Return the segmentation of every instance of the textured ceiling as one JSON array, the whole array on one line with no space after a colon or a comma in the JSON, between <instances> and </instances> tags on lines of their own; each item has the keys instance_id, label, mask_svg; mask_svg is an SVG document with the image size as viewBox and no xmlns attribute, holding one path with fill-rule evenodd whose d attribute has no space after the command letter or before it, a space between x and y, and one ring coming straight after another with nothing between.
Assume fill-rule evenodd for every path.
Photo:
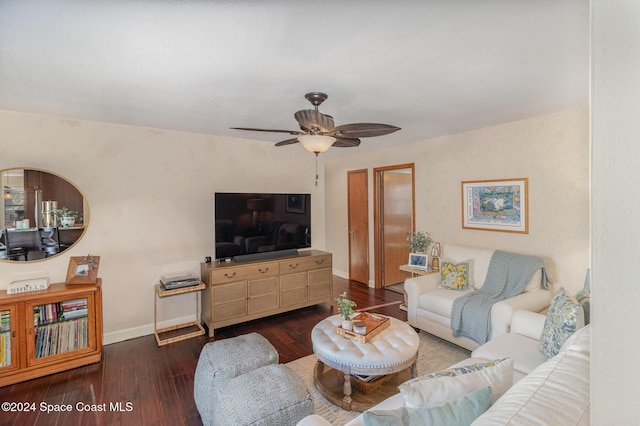
<instances>
[{"instance_id":1,"label":"textured ceiling","mask_svg":"<svg viewBox=\"0 0 640 426\"><path fill-rule=\"evenodd\" d=\"M229 130L231 126L298 130L292 113L310 107L303 94L320 90L330 95L319 111L332 115L337 125L354 122L379 122L400 126L402 130L387 136L365 139L358 150L411 142L533 116L587 107L589 90L589 0L522 0L324 1L84 0L24 0L18 1L0 0L0 109L50 114L66 117L269 141L288 139L287 135Z\"/></svg>"}]
</instances>

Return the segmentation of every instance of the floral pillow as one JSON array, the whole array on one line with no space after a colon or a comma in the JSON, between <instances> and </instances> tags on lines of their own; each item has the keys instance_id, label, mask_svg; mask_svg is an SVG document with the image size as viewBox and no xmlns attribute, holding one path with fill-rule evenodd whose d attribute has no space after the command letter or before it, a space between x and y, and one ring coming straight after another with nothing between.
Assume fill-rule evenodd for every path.
<instances>
[{"instance_id":1,"label":"floral pillow","mask_svg":"<svg viewBox=\"0 0 640 426\"><path fill-rule=\"evenodd\" d=\"M564 288L560 287L551 302L545 321L541 335L539 348L542 353L549 359L558 354L562 346L569 337L577 330L579 323L583 324L583 314L581 305L567 294Z\"/></svg>"},{"instance_id":2,"label":"floral pillow","mask_svg":"<svg viewBox=\"0 0 640 426\"><path fill-rule=\"evenodd\" d=\"M446 261L442 261L440 265L440 281L439 288L443 288L457 290L467 290L471 288L470 278L471 274L471 262L467 261L456 264Z\"/></svg>"}]
</instances>

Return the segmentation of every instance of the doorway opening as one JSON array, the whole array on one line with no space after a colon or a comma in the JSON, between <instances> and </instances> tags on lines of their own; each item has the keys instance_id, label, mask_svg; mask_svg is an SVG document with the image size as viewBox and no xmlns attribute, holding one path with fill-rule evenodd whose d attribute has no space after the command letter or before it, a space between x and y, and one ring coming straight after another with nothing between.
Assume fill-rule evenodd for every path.
<instances>
[{"instance_id":1,"label":"doorway opening","mask_svg":"<svg viewBox=\"0 0 640 426\"><path fill-rule=\"evenodd\" d=\"M375 287L380 288L402 283L411 274L400 270L400 266L408 263L409 251L407 244L407 234L415 229L415 192L414 163L377 168L374 168L374 221L375 231L374 235L375 257Z\"/></svg>"}]
</instances>

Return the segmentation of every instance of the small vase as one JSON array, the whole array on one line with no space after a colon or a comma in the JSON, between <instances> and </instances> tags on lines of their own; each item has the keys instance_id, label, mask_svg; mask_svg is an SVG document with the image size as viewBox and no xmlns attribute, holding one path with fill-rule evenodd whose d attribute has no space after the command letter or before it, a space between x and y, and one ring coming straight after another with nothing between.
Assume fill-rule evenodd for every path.
<instances>
[{"instance_id":1,"label":"small vase","mask_svg":"<svg viewBox=\"0 0 640 426\"><path fill-rule=\"evenodd\" d=\"M353 327L353 321L351 320L343 320L342 323L342 327L344 330L351 331Z\"/></svg>"},{"instance_id":2,"label":"small vase","mask_svg":"<svg viewBox=\"0 0 640 426\"><path fill-rule=\"evenodd\" d=\"M74 226L75 222L75 218L73 217L62 217L61 219L61 223L60 223L63 228L71 227Z\"/></svg>"}]
</instances>

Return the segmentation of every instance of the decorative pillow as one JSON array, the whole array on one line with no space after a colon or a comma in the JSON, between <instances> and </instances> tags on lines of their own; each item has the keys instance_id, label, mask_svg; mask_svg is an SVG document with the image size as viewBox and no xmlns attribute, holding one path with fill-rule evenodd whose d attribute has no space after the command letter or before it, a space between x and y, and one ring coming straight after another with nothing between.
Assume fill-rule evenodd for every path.
<instances>
[{"instance_id":1,"label":"decorative pillow","mask_svg":"<svg viewBox=\"0 0 640 426\"><path fill-rule=\"evenodd\" d=\"M590 294L586 289L581 289L575 296L576 301L581 305L584 313L584 324L587 325L590 323Z\"/></svg>"},{"instance_id":2,"label":"decorative pillow","mask_svg":"<svg viewBox=\"0 0 640 426\"><path fill-rule=\"evenodd\" d=\"M495 402L499 397L511 387L513 378L513 358L507 358L485 363L479 363L435 372L412 379L400 385L399 389L403 397L404 406L412 408L431 407L455 400L470 393L486 387L492 387L491 403Z\"/></svg>"},{"instance_id":3,"label":"decorative pillow","mask_svg":"<svg viewBox=\"0 0 640 426\"><path fill-rule=\"evenodd\" d=\"M440 279L439 288L443 288L457 290L467 290L472 288L471 275L472 277L472 261L468 260L457 264L443 260L440 264Z\"/></svg>"},{"instance_id":4,"label":"decorative pillow","mask_svg":"<svg viewBox=\"0 0 640 426\"><path fill-rule=\"evenodd\" d=\"M457 400L449 401L441 405L429 408L411 408L403 407L392 410L370 410L364 412L363 417L365 426L385 426L408 425L456 425L458 426L469 425L490 407L491 399L491 388L487 387L464 396Z\"/></svg>"},{"instance_id":5,"label":"decorative pillow","mask_svg":"<svg viewBox=\"0 0 640 426\"><path fill-rule=\"evenodd\" d=\"M579 303L571 298L561 286L551 302L545 321L543 329L541 334L539 348L542 353L549 359L558 354L563 344L576 330L579 322L583 322L583 318L579 319L579 316L583 316L582 309Z\"/></svg>"}]
</instances>

